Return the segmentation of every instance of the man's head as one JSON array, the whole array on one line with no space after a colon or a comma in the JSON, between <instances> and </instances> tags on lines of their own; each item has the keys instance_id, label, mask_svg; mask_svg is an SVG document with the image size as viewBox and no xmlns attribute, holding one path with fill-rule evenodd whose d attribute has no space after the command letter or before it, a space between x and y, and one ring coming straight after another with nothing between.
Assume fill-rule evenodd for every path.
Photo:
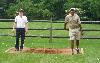
<instances>
[{"instance_id":1,"label":"man's head","mask_svg":"<svg viewBox=\"0 0 100 63\"><path fill-rule=\"evenodd\" d=\"M73 15L75 14L75 9L70 9L69 12L72 16Z\"/></svg>"},{"instance_id":2,"label":"man's head","mask_svg":"<svg viewBox=\"0 0 100 63\"><path fill-rule=\"evenodd\" d=\"M22 16L23 16L24 10L22 9L19 10L19 15Z\"/></svg>"}]
</instances>

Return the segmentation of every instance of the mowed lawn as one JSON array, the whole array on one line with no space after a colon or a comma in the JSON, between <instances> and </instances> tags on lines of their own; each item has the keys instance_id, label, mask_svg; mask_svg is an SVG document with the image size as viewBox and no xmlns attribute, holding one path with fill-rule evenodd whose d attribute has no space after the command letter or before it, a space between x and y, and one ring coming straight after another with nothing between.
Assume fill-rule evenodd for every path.
<instances>
[{"instance_id":1,"label":"mowed lawn","mask_svg":"<svg viewBox=\"0 0 100 63\"><path fill-rule=\"evenodd\" d=\"M14 47L15 43L15 37L10 37L12 36L6 37L4 36L0 36L0 63L100 63L100 39L81 39L80 42L80 48L84 48L84 54L82 55L83 54L73 55L69 55L53 54L38 54L24 53L12 54L4 52L9 48ZM25 41L25 47L32 48L70 48L70 44L69 39L65 38L53 38L53 42L51 43L49 43L49 39L48 38L44 38L36 37L37 38L31 37L27 37ZM48 28L50 27L49 25L51 24L47 23L31 22L29 24L29 28ZM30 31L26 34L29 35L49 35L49 30L28 30ZM53 36L68 36L68 31L64 30L53 30ZM100 25L98 24L84 24L81 26L85 29L98 29L98 30L100 29ZM88 31L90 32L84 31L84 36L100 36L100 32L98 31ZM0 28L8 27L12 27L13 22L0 22ZM9 34L13 35L14 33L11 32L11 29L7 30L9 29L0 29L0 34ZM53 28L63 28L64 24L62 23L53 23Z\"/></svg>"}]
</instances>

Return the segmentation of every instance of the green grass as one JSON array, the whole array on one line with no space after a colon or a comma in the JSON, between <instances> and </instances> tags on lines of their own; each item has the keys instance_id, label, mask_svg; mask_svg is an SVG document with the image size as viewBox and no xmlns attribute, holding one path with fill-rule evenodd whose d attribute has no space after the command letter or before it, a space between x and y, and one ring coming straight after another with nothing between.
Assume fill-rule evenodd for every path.
<instances>
[{"instance_id":1,"label":"green grass","mask_svg":"<svg viewBox=\"0 0 100 63\"><path fill-rule=\"evenodd\" d=\"M5 50L7 50L9 48L14 47L15 42L15 38L13 37L6 37L0 36L0 63L100 63L100 39L84 39L80 40L80 48L84 48L85 54L81 55L83 54L75 55L68 55L52 54L36 54L26 53L12 54L6 53ZM26 38L25 43L25 47L34 48L70 48L70 43L69 39L63 38L59 38L61 39L54 38L52 43L49 43L49 39L45 38L39 38L41 37L34 38L30 37L32 38L27 37L29 38ZM47 23L29 23L29 28L49 28L49 24ZM49 31L45 31L44 29L44 31L40 30L37 31L35 30L31 31L29 31L27 35L49 35ZM86 24L82 25L83 27L84 28L94 29L96 29L94 28L99 29L100 25L94 24ZM68 35L68 31L67 33L64 29L64 31L55 31L54 29L53 34L53 35L60 36L64 36ZM93 31L89 32L85 31L85 35L90 36L100 36L100 32L91 32ZM0 27L12 27L11 24L13 23L8 23L0 22ZM14 34L10 31L12 30L0 30L0 34ZM53 27L54 28L63 28L63 24L61 23L55 24L54 22Z\"/></svg>"}]
</instances>

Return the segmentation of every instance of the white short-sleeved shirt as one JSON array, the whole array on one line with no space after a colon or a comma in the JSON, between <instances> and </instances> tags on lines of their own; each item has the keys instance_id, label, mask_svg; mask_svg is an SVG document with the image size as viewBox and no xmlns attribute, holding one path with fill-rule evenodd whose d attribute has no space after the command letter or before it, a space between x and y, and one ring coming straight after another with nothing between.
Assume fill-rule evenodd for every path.
<instances>
[{"instance_id":1,"label":"white short-sleeved shirt","mask_svg":"<svg viewBox=\"0 0 100 63\"><path fill-rule=\"evenodd\" d=\"M28 21L26 16L22 16L22 19L19 15L15 17L15 22L17 23L16 28L25 28L25 25Z\"/></svg>"}]
</instances>

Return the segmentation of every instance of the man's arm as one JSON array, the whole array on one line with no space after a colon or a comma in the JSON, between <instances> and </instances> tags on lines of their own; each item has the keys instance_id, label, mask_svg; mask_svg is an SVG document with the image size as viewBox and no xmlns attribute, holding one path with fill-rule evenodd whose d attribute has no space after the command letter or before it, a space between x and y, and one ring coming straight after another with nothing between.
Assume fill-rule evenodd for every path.
<instances>
[{"instance_id":1,"label":"man's arm","mask_svg":"<svg viewBox=\"0 0 100 63\"><path fill-rule=\"evenodd\" d=\"M14 22L13 25L13 31L15 31L16 26L16 22Z\"/></svg>"},{"instance_id":2,"label":"man's arm","mask_svg":"<svg viewBox=\"0 0 100 63\"><path fill-rule=\"evenodd\" d=\"M65 22L64 25L64 29L66 29L67 22Z\"/></svg>"},{"instance_id":3,"label":"man's arm","mask_svg":"<svg viewBox=\"0 0 100 63\"><path fill-rule=\"evenodd\" d=\"M83 35L83 32L81 24L80 17L78 15L78 22L80 29L81 35Z\"/></svg>"},{"instance_id":4,"label":"man's arm","mask_svg":"<svg viewBox=\"0 0 100 63\"><path fill-rule=\"evenodd\" d=\"M82 27L80 23L79 25L80 29L80 31L82 31Z\"/></svg>"},{"instance_id":5,"label":"man's arm","mask_svg":"<svg viewBox=\"0 0 100 63\"><path fill-rule=\"evenodd\" d=\"M27 34L28 30L28 21L26 15L25 17L25 31Z\"/></svg>"},{"instance_id":6,"label":"man's arm","mask_svg":"<svg viewBox=\"0 0 100 63\"><path fill-rule=\"evenodd\" d=\"M17 17L16 15L15 20L13 24L13 32L14 32L16 27L17 21Z\"/></svg>"},{"instance_id":7,"label":"man's arm","mask_svg":"<svg viewBox=\"0 0 100 63\"><path fill-rule=\"evenodd\" d=\"M81 20L80 22L80 17L78 15L78 21L77 19L78 23L79 28L80 26L80 31L82 31Z\"/></svg>"},{"instance_id":8,"label":"man's arm","mask_svg":"<svg viewBox=\"0 0 100 63\"><path fill-rule=\"evenodd\" d=\"M64 29L66 29L66 26L68 22L68 17L66 16L65 18Z\"/></svg>"},{"instance_id":9,"label":"man's arm","mask_svg":"<svg viewBox=\"0 0 100 63\"><path fill-rule=\"evenodd\" d=\"M81 24L79 24L81 35L83 35L83 32Z\"/></svg>"},{"instance_id":10,"label":"man's arm","mask_svg":"<svg viewBox=\"0 0 100 63\"><path fill-rule=\"evenodd\" d=\"M25 23L25 31L27 34L28 30L28 23Z\"/></svg>"}]
</instances>

